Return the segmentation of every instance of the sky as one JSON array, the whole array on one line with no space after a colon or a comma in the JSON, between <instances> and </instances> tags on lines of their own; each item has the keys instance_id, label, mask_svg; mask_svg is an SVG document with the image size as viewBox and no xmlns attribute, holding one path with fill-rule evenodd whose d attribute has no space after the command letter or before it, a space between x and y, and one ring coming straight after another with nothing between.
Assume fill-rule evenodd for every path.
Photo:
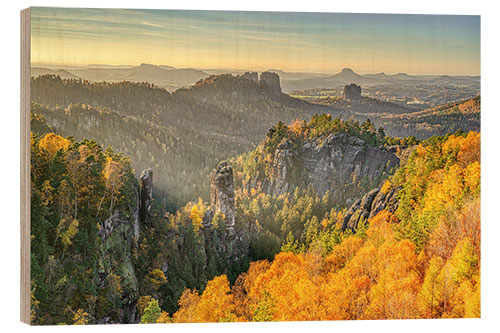
<instances>
[{"instance_id":1,"label":"sky","mask_svg":"<svg viewBox=\"0 0 500 333\"><path fill-rule=\"evenodd\" d=\"M395 73L453 75L480 75L480 16L319 13L150 10L50 8L36 7L31 9L31 63L75 65L101 64L134 66L143 63L174 66L180 68L262 70L275 69L294 72L336 73L346 66L360 73Z\"/></svg>"}]
</instances>

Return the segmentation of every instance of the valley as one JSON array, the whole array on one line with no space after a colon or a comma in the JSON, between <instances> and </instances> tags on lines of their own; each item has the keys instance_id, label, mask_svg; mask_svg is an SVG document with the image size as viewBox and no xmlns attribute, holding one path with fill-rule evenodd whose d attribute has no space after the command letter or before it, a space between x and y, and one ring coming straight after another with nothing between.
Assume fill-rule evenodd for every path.
<instances>
[{"instance_id":1,"label":"valley","mask_svg":"<svg viewBox=\"0 0 500 333\"><path fill-rule=\"evenodd\" d=\"M401 290L411 288L412 303L407 304L404 317L398 311L388 312L388 318L428 318L477 315L475 304L450 309L433 304L429 313L426 292L430 271L420 269L420 262L445 274L463 254L470 258L470 276L454 283L449 291L460 305L478 294L477 270L478 250L479 161L480 97L424 109L413 108L363 95L363 88L353 83L344 87L341 97L311 98L295 97L282 93L280 77L272 72L210 75L191 86L170 92L149 82L89 82L71 77L64 79L56 72L32 78L32 210L33 246L37 254L33 259L33 316L39 324L78 322L93 323L126 323L287 320L348 319L379 319L376 297L390 297L395 302L402 302L397 288L387 296L374 295L386 271L371 267L374 283L354 268L370 248L370 261L389 259L395 266L402 279L412 282ZM286 308L287 298L265 284L283 284L280 264L290 267L287 274L298 274L294 293L312 283L319 287L312 292L330 312L326 313L299 311L311 300L298 297L295 311ZM361 291L371 295L360 312L349 310L343 302L359 301L360 294L347 292L361 281L365 281ZM462 214L466 219L457 231L443 222L447 214ZM57 310L66 296L72 300L66 312ZM333 299L324 293L335 287L340 298ZM216 301L215 312L205 308ZM461 236L444 240L450 232ZM405 260L396 259L397 253L405 253ZM258 310L270 301L273 307ZM326 276L337 282L325 283ZM353 254L346 258L343 250Z\"/></svg>"}]
</instances>

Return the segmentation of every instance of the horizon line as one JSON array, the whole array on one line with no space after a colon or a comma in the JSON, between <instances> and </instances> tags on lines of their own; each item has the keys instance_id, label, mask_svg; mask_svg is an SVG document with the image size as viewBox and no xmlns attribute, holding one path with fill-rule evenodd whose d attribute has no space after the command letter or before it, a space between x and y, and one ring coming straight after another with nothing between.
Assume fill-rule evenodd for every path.
<instances>
[{"instance_id":1,"label":"horizon line","mask_svg":"<svg viewBox=\"0 0 500 333\"><path fill-rule=\"evenodd\" d=\"M405 74L415 76L481 76L481 73L470 74L472 73L455 73L451 74L437 73L420 73L401 71L396 72L384 71L383 70L371 72L363 71L357 71L351 67L343 67L336 71L312 71L308 70L298 71L289 71L284 69L276 68L257 69L241 68L211 68L189 67L179 67L163 64L155 64L146 62L142 62L138 64L117 64L95 63L81 64L83 63L59 63L37 62L31 62L30 67L40 67L45 66L60 69L68 69L66 67L79 67L96 68L92 66L120 67L123 68L131 68L138 67L142 65L151 65L159 67L163 66L172 67L172 69L191 69L203 71L207 70L214 71L230 71L253 72L280 71L291 74L309 74L330 75L334 75L339 73L346 69L350 69L355 73L360 75L383 74L390 76L401 74Z\"/></svg>"}]
</instances>

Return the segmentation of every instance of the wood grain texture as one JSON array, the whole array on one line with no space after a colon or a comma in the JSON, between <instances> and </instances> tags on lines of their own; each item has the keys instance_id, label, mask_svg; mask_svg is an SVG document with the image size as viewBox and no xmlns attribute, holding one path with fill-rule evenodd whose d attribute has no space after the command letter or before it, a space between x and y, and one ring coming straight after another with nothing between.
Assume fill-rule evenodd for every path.
<instances>
[{"instance_id":1,"label":"wood grain texture","mask_svg":"<svg viewBox=\"0 0 500 333\"><path fill-rule=\"evenodd\" d=\"M21 125L20 136L21 134L20 160L21 171L20 178L21 183L20 193L21 197L20 200L21 204L20 211L21 222L20 235L21 239L20 288L20 320L26 324L30 324L30 303L31 299L30 276L30 65L31 39L30 8L21 11L21 81L20 121Z\"/></svg>"}]
</instances>

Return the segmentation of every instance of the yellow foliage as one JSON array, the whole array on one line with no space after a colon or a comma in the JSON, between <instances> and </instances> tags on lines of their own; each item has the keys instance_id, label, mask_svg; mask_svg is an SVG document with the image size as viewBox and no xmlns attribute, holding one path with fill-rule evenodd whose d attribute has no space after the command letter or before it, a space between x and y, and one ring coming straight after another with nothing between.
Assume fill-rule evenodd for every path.
<instances>
[{"instance_id":1,"label":"yellow foliage","mask_svg":"<svg viewBox=\"0 0 500 333\"><path fill-rule=\"evenodd\" d=\"M366 232L369 238L369 241L373 243L377 247L384 242L393 240L395 236L392 226L389 222L393 221L393 214L385 210L381 210L377 215L373 217L368 220L369 226L368 230Z\"/></svg>"},{"instance_id":2,"label":"yellow foliage","mask_svg":"<svg viewBox=\"0 0 500 333\"><path fill-rule=\"evenodd\" d=\"M197 306L198 318L199 322L213 322L226 321L225 319L232 313L234 313L234 306L233 297L230 293L229 282L227 279L226 275L221 275L208 282Z\"/></svg>"},{"instance_id":3,"label":"yellow foliage","mask_svg":"<svg viewBox=\"0 0 500 333\"><path fill-rule=\"evenodd\" d=\"M148 276L149 281L157 288L162 284L166 282L167 281L163 271L159 269L155 269L149 273Z\"/></svg>"},{"instance_id":4,"label":"yellow foliage","mask_svg":"<svg viewBox=\"0 0 500 333\"><path fill-rule=\"evenodd\" d=\"M199 296L197 292L186 289L181 296L179 303L180 309L174 314L172 318L174 322L207 322L236 321L240 320L235 314L235 309L233 296L230 292L229 283L225 275L221 275L208 282L202 296Z\"/></svg>"},{"instance_id":5,"label":"yellow foliage","mask_svg":"<svg viewBox=\"0 0 500 333\"><path fill-rule=\"evenodd\" d=\"M87 313L82 309L78 309L74 314L73 319L73 325L85 325L89 323L90 315Z\"/></svg>"},{"instance_id":6,"label":"yellow foliage","mask_svg":"<svg viewBox=\"0 0 500 333\"><path fill-rule=\"evenodd\" d=\"M190 218L192 221L196 231L197 230L202 226L203 217L205 213L205 209L202 201L200 198L198 203L193 205L190 211Z\"/></svg>"},{"instance_id":7,"label":"yellow foliage","mask_svg":"<svg viewBox=\"0 0 500 333\"><path fill-rule=\"evenodd\" d=\"M479 195L480 188L481 174L481 169L479 161L475 161L471 163L466 167L464 176L465 186L471 194L471 195L475 196Z\"/></svg>"},{"instance_id":8,"label":"yellow foliage","mask_svg":"<svg viewBox=\"0 0 500 333\"><path fill-rule=\"evenodd\" d=\"M391 182L388 180L386 180L382 186L380 190L382 193L386 194L391 190L392 186Z\"/></svg>"},{"instance_id":9,"label":"yellow foliage","mask_svg":"<svg viewBox=\"0 0 500 333\"><path fill-rule=\"evenodd\" d=\"M459 163L462 168L473 162L480 162L480 133L474 131L470 131L466 137L452 135L443 143L442 148L444 152L451 151L457 151L459 155L457 155Z\"/></svg>"},{"instance_id":10,"label":"yellow foliage","mask_svg":"<svg viewBox=\"0 0 500 333\"><path fill-rule=\"evenodd\" d=\"M66 218L63 218L59 223L57 227L57 234L59 238L60 236L62 243L66 246L67 246L71 245L71 241L74 236L78 233L79 229L79 224L78 220L74 219L69 222L70 220Z\"/></svg>"},{"instance_id":11,"label":"yellow foliage","mask_svg":"<svg viewBox=\"0 0 500 333\"><path fill-rule=\"evenodd\" d=\"M40 140L39 144L39 148L47 152L50 160L52 159L59 150L67 151L72 142L63 137L53 133L49 133Z\"/></svg>"},{"instance_id":12,"label":"yellow foliage","mask_svg":"<svg viewBox=\"0 0 500 333\"><path fill-rule=\"evenodd\" d=\"M120 179L123 174L123 171L121 170L121 166L118 162L113 160L110 156L106 158L106 163L103 171L103 175L106 181L107 187L114 187L115 185Z\"/></svg>"}]
</instances>

